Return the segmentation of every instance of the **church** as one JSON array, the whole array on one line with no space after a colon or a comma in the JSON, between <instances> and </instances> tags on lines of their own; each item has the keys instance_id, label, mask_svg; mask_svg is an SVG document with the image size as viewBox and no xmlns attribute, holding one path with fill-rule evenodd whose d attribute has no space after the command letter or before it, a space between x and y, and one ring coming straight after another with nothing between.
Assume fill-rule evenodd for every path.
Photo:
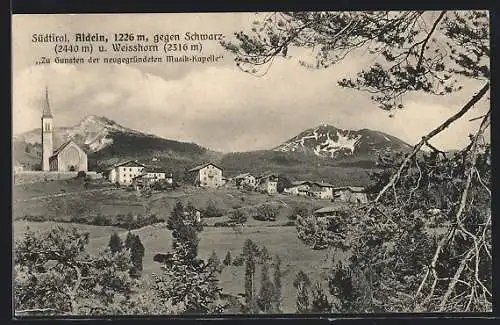
<instances>
[{"instance_id":1,"label":"church","mask_svg":"<svg viewBox=\"0 0 500 325\"><path fill-rule=\"evenodd\" d=\"M87 155L84 150L79 147L76 143L70 140L61 145L59 148L54 151L54 138L53 131L54 125L53 121L54 119L51 111L49 101L48 90L46 87L46 92L41 121L42 119L42 171L52 171L69 172L88 171L88 166Z\"/></svg>"}]
</instances>

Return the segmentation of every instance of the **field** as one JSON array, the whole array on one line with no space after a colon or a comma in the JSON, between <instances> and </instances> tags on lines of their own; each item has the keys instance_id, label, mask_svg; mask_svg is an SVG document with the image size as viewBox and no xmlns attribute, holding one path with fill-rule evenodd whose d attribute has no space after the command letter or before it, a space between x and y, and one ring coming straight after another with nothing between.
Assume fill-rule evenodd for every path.
<instances>
[{"instance_id":1,"label":"field","mask_svg":"<svg viewBox=\"0 0 500 325\"><path fill-rule=\"evenodd\" d=\"M92 183L85 188L83 181L78 179L71 179L62 181L17 185L13 189L13 212L14 220L18 220L26 216L41 216L48 221L68 220L75 216L89 218L99 214L106 216L115 216L119 214L126 214L141 215L154 214L163 219L167 218L178 200L184 204L191 202L197 209L204 210L211 200L221 212L223 217L206 219L207 224L212 225L216 222L227 220L230 211L234 208L243 208L251 214L258 205L265 203L272 204L279 208L279 214L276 221L271 224L284 224L288 221L288 217L296 206L303 205L312 210L331 204L328 200L314 200L307 198L278 195L271 196L264 194L252 192L244 193L236 189L202 189L189 186L184 186L174 191L153 193L149 196L144 196L135 191L130 191L104 184ZM263 225L267 223L249 218L248 225Z\"/></svg>"},{"instance_id":2,"label":"field","mask_svg":"<svg viewBox=\"0 0 500 325\"><path fill-rule=\"evenodd\" d=\"M198 209L204 209L211 200L223 214L219 217L203 219L207 226L200 235L199 255L207 259L214 250L221 261L229 250L233 259L241 253L245 240L250 239L261 246L265 246L272 256L279 255L282 261L282 268L285 274L282 280L283 312L295 313L296 293L292 283L297 273L302 270L309 274L312 280L321 281L325 270L331 261L328 251L315 251L303 244L297 237L295 228L288 218L295 206L304 205L312 210L329 204L331 202L283 195L270 196L258 193L243 193L235 189L207 190L186 186L172 192L158 192L146 197L137 192L108 186L85 186L80 179L69 180L14 186L14 238L21 238L27 226L34 230L43 230L59 225L66 227L74 227L90 233L89 252L95 252L106 247L111 234L116 231L125 239L127 230L116 227L54 222L49 220L69 220L71 216L90 217L99 214L106 216L131 213L136 214L153 213L164 219L168 218L177 200L183 203L192 202ZM147 283L151 278L151 273L160 271L160 265L152 260L155 254L169 252L172 244L172 234L162 223L134 230L140 237L145 249L143 276ZM212 226L217 222L228 220L228 213L234 208L242 208L251 214L255 207L264 203L275 205L280 210L276 221L259 221L249 217L242 233L235 233L232 228ZM219 276L221 286L225 293L236 295L242 294L244 290L244 267L230 266L225 268ZM30 222L19 219L27 215L43 216L47 222ZM257 284L260 277L260 269L256 271Z\"/></svg>"},{"instance_id":3,"label":"field","mask_svg":"<svg viewBox=\"0 0 500 325\"><path fill-rule=\"evenodd\" d=\"M328 251L315 251L304 245L297 237L294 227L287 226L277 227L262 226L245 228L242 234L236 234L229 228L206 227L200 236L199 253L201 257L208 258L214 250L222 261L225 255L229 250L234 258L240 254L245 240L250 239L257 243L266 247L272 255L279 255L282 261L282 267L285 274L282 280L283 286L282 299L283 312L295 313L295 306L296 292L293 286L293 281L297 273L302 270L309 274L312 279L321 281L323 273L328 266L330 258ZM150 226L133 232L139 235L145 247L145 251L143 276L146 282L150 279L151 273L160 271L160 265L153 261L153 255L170 251L172 240L170 231L164 228L158 228ZM60 223L64 227L74 227L90 233L89 252L95 252L107 246L111 234L116 230L125 240L126 230L104 226L93 226L78 224ZM223 270L219 277L221 286L225 293L236 295L244 293L244 267L230 266ZM21 238L27 226L34 231L48 229L59 224L54 222L35 222L15 221L14 226L14 236L16 240ZM261 273L257 271L257 282Z\"/></svg>"}]
</instances>

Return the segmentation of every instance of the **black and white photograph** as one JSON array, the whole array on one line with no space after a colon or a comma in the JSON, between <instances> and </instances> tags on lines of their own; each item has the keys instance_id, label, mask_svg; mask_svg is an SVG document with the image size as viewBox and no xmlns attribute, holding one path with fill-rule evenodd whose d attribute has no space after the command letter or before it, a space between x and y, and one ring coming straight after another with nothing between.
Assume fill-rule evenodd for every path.
<instances>
[{"instance_id":1,"label":"black and white photograph","mask_svg":"<svg viewBox=\"0 0 500 325\"><path fill-rule=\"evenodd\" d=\"M338 11L76 14L12 14L12 302L14 318L64 316L269 315L493 312L490 128L490 16L487 10L447 10L439 11Z\"/></svg>"}]
</instances>

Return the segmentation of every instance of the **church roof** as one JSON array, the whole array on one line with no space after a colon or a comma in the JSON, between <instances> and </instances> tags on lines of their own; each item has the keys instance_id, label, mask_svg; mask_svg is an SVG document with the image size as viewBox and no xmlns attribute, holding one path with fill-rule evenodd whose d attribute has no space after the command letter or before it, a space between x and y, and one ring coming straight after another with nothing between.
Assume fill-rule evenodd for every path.
<instances>
[{"instance_id":1,"label":"church roof","mask_svg":"<svg viewBox=\"0 0 500 325\"><path fill-rule=\"evenodd\" d=\"M70 144L72 143L78 147L78 145L71 140L69 140L67 141L61 145L58 149L54 151L52 156L49 159L57 156Z\"/></svg>"},{"instance_id":2,"label":"church roof","mask_svg":"<svg viewBox=\"0 0 500 325\"><path fill-rule=\"evenodd\" d=\"M42 118L53 118L50 107L48 93L48 88L46 88L45 100L43 105L43 109Z\"/></svg>"}]
</instances>

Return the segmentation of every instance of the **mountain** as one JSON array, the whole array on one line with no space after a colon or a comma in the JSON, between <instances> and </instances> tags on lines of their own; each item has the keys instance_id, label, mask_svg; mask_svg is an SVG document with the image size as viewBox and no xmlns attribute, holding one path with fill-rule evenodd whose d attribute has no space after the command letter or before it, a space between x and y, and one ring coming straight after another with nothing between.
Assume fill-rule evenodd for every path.
<instances>
[{"instance_id":1,"label":"mountain","mask_svg":"<svg viewBox=\"0 0 500 325\"><path fill-rule=\"evenodd\" d=\"M383 150L404 151L411 149L409 145L394 137L381 132L365 129L357 131L343 130L330 125L323 125L306 130L276 148L269 150L230 153L224 154L212 151L196 144L171 140L137 131L121 125L107 118L92 115L85 118L75 126L54 128L54 150L64 142L71 139L87 151L89 160L89 170L101 170L117 162L130 159L157 166L172 171L175 178L184 178L186 169L207 161L220 164L224 169L224 175L230 177L243 172L250 172L257 175L270 171L287 177L292 180L312 180L330 182L340 185L366 185L369 180L369 172L376 168L376 153ZM39 169L41 160L41 128L15 136L13 142L15 159L27 169Z\"/></svg>"},{"instance_id":2,"label":"mountain","mask_svg":"<svg viewBox=\"0 0 500 325\"><path fill-rule=\"evenodd\" d=\"M72 140L80 146L87 152L89 160L89 170L100 166L105 167L126 159L137 159L145 163L153 161L158 165L168 168L175 169L184 166L190 166L201 161L217 158L219 154L196 144L171 140L137 131L123 126L105 117L91 115L86 117L76 125L71 127L55 127L54 132L54 150L66 141ZM41 151L41 129L36 129L13 137L15 159L30 169L35 169L40 165Z\"/></svg>"},{"instance_id":3,"label":"mountain","mask_svg":"<svg viewBox=\"0 0 500 325\"><path fill-rule=\"evenodd\" d=\"M298 152L319 157L338 160L342 159L363 158L370 160L374 159L378 153L385 151L408 151L412 149L410 145L395 137L381 132L367 129L357 130L348 130L340 129L328 124L324 124L319 126L306 130L277 147L273 149L274 151L285 152Z\"/></svg>"}]
</instances>

